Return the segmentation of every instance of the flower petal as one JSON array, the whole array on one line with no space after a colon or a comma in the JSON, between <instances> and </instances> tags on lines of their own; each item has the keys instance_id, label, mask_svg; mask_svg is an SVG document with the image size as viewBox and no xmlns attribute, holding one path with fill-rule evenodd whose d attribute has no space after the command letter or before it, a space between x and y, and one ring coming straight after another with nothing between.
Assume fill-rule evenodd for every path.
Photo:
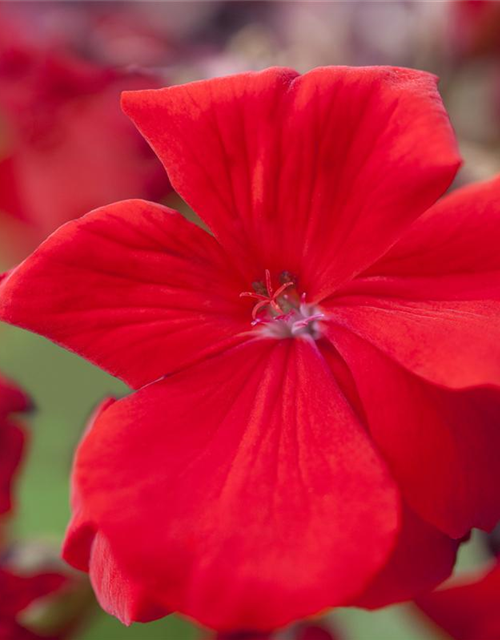
<instances>
[{"instance_id":1,"label":"flower petal","mask_svg":"<svg viewBox=\"0 0 500 640\"><path fill-rule=\"evenodd\" d=\"M41 334L84 357L136 388L243 339L236 336L248 326L248 310L237 297L247 283L241 282L214 239L173 211L145 201L125 201L99 209L62 227L39 247L37 251L0 282L0 319Z\"/></svg>"},{"instance_id":2,"label":"flower petal","mask_svg":"<svg viewBox=\"0 0 500 640\"><path fill-rule=\"evenodd\" d=\"M103 534L122 573L137 592L154 593L167 612L177 610L219 630L269 629L353 598L380 569L391 550L399 524L399 499L395 486L343 396L324 360L312 345L304 342L267 340L249 343L149 386L112 405L101 414L78 450L73 480L81 500L79 524L88 528L81 538L74 527L65 558L81 567L84 556L94 553L88 534L91 528ZM123 612L123 603L113 608Z\"/></svg>"},{"instance_id":3,"label":"flower petal","mask_svg":"<svg viewBox=\"0 0 500 640\"><path fill-rule=\"evenodd\" d=\"M36 600L44 597L60 589L69 582L69 578L61 573L50 572L27 574L20 574L0 568L0 592L2 596L0 603L0 612L2 616L13 616L25 609Z\"/></svg>"},{"instance_id":4,"label":"flower petal","mask_svg":"<svg viewBox=\"0 0 500 640\"><path fill-rule=\"evenodd\" d=\"M369 344L342 328L332 326L328 335L345 360L353 375L371 434L388 463L409 505L422 518L452 537L460 538L473 527L491 529L500 517L500 466L497 461L500 448L500 394L494 389L480 388L457 391L440 388L429 384L400 367Z\"/></svg>"},{"instance_id":5,"label":"flower petal","mask_svg":"<svg viewBox=\"0 0 500 640\"><path fill-rule=\"evenodd\" d=\"M373 609L412 599L434 588L450 576L454 566L459 542L448 537L421 519L407 506L403 512L402 528L399 534L397 543L388 562L361 596L353 604L369 609Z\"/></svg>"},{"instance_id":6,"label":"flower petal","mask_svg":"<svg viewBox=\"0 0 500 640\"><path fill-rule=\"evenodd\" d=\"M23 429L10 419L10 413L24 411L29 407L30 402L27 396L16 385L0 376L0 516L12 509L12 500L11 495L12 485L16 471L21 461L26 439Z\"/></svg>"},{"instance_id":7,"label":"flower petal","mask_svg":"<svg viewBox=\"0 0 500 640\"><path fill-rule=\"evenodd\" d=\"M0 418L7 417L10 413L26 411L30 408L31 402L28 396L16 385L0 375Z\"/></svg>"},{"instance_id":8,"label":"flower petal","mask_svg":"<svg viewBox=\"0 0 500 640\"><path fill-rule=\"evenodd\" d=\"M102 608L108 613L117 617L128 626L134 621L143 622L149 622L164 616L168 613L162 604L158 602L155 593L145 591L139 583L130 579L121 569L114 556L109 541L98 531L92 542L89 570L90 580Z\"/></svg>"},{"instance_id":9,"label":"flower petal","mask_svg":"<svg viewBox=\"0 0 500 640\"><path fill-rule=\"evenodd\" d=\"M500 588L500 566L496 564L482 575L472 576L455 581L446 588L423 596L417 600L416 604L431 620L451 637L457 640L470 640L474 639L493 640L500 638L500 616L499 612Z\"/></svg>"},{"instance_id":10,"label":"flower petal","mask_svg":"<svg viewBox=\"0 0 500 640\"><path fill-rule=\"evenodd\" d=\"M25 443L25 435L22 429L18 425L11 421L0 419L0 515L9 512L12 507L12 488L15 475L21 461Z\"/></svg>"},{"instance_id":11,"label":"flower petal","mask_svg":"<svg viewBox=\"0 0 500 640\"><path fill-rule=\"evenodd\" d=\"M291 271L300 277L302 290L319 300L381 256L409 224L432 204L448 187L460 162L452 130L436 89L436 78L423 72L387 67L358 68L324 67L300 76L290 69L276 68L163 89L123 93L123 108L146 137L167 169L172 185L212 229L223 245L238 258L249 278L261 277L264 269Z\"/></svg>"},{"instance_id":12,"label":"flower petal","mask_svg":"<svg viewBox=\"0 0 500 640\"><path fill-rule=\"evenodd\" d=\"M330 299L332 313L337 320L377 346L403 366L435 383L457 388L485 384L500 384L500 240L500 178L491 181L459 189L439 202L413 224L406 235L376 264L345 288L342 297Z\"/></svg>"}]
</instances>

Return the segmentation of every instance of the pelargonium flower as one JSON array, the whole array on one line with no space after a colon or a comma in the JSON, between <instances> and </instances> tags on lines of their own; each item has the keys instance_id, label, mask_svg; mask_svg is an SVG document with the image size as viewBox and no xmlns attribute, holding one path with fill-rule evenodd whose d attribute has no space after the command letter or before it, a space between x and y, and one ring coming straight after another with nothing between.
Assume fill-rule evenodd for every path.
<instances>
[{"instance_id":1,"label":"pelargonium flower","mask_svg":"<svg viewBox=\"0 0 500 640\"><path fill-rule=\"evenodd\" d=\"M16 420L12 418L12 413L25 411L29 406L30 402L26 395L17 387L5 379L0 377L0 516L10 511L12 504L12 498L11 494L12 484L15 474L21 460L24 447L25 437L23 430Z\"/></svg>"},{"instance_id":2,"label":"pelargonium flower","mask_svg":"<svg viewBox=\"0 0 500 640\"><path fill-rule=\"evenodd\" d=\"M452 638L456 640L472 640L476 639L493 640L500 640L500 565L498 561L487 569L473 575L465 576L455 580L445 588L421 596L417 602L418 606L432 621Z\"/></svg>"},{"instance_id":3,"label":"pelargonium flower","mask_svg":"<svg viewBox=\"0 0 500 640\"><path fill-rule=\"evenodd\" d=\"M0 289L0 318L44 335L126 381L137 392L102 406L77 451L73 474L73 516L63 554L72 565L88 572L102 606L125 622L146 621L175 610L217 630L267 630L337 605L380 606L415 596L443 580L452 569L459 540L473 527L492 528L500 516L499 411L500 278L498 181L464 188L437 202L450 185L460 163L456 142L432 75L407 69L330 67L301 75L281 67L164 89L124 93L123 106L160 157L176 190L210 227L212 235L164 207L136 199L104 207L60 228L26 261L4 277Z\"/></svg>"}]
</instances>

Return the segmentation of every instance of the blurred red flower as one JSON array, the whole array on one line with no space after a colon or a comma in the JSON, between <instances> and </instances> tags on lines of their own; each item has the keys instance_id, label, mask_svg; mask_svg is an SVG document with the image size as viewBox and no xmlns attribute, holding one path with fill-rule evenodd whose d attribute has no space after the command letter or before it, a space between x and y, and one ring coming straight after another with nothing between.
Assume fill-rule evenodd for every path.
<instances>
[{"instance_id":1,"label":"blurred red flower","mask_svg":"<svg viewBox=\"0 0 500 640\"><path fill-rule=\"evenodd\" d=\"M269 630L328 607L355 604L371 608L410 598L435 586L451 572L459 540L474 526L490 529L499 517L500 396L492 386L500 376L500 230L499 181L463 189L434 204L452 181L460 162L452 131L431 75L402 68L321 68L302 76L288 69L273 69L166 89L125 94L124 107L163 161L173 186L213 231L213 237L171 210L136 199L105 207L61 228L18 268L4 277L0 290L0 318L38 332L78 353L140 390L127 398L104 404L79 448L74 469L73 517L64 552L68 562L89 573L101 605L126 623L149 620L176 610L218 630Z\"/></svg>"},{"instance_id":2,"label":"blurred red flower","mask_svg":"<svg viewBox=\"0 0 500 640\"><path fill-rule=\"evenodd\" d=\"M498 36L500 25L500 4L494 0L452 0L449 5L451 10L451 17L450 24L452 28L452 41L457 52L461 56L482 56L493 53L500 54L500 42Z\"/></svg>"},{"instance_id":3,"label":"blurred red flower","mask_svg":"<svg viewBox=\"0 0 500 640\"><path fill-rule=\"evenodd\" d=\"M70 582L68 577L56 572L39 572L27 574L18 574L6 561L8 554L0 539L0 640L34 640L40 638L51 639L46 636L40 636L24 626L18 616L35 601L57 591ZM5 515L12 507L11 487L23 453L25 440L24 430L10 414L27 410L30 405L29 399L20 389L2 377L0 383L0 515ZM2 519L1 525L3 530L4 523ZM57 638L62 639L62 635Z\"/></svg>"},{"instance_id":4,"label":"blurred red flower","mask_svg":"<svg viewBox=\"0 0 500 640\"><path fill-rule=\"evenodd\" d=\"M335 637L331 631L325 627L320 625L304 623L298 625L292 629L287 630L286 637L289 640L335 640ZM241 632L231 633L218 633L214 640L278 640L282 635L281 633L267 632L262 633L256 632Z\"/></svg>"},{"instance_id":5,"label":"blurred red flower","mask_svg":"<svg viewBox=\"0 0 500 640\"><path fill-rule=\"evenodd\" d=\"M29 223L40 240L61 224L100 205L133 196L157 198L166 193L168 184L160 164L119 108L119 97L122 90L142 88L156 82L151 76L106 68L77 57L69 51L51 47L46 43L33 42L13 23L0 14L0 121L1 129L0 166L0 209Z\"/></svg>"},{"instance_id":6,"label":"blurred red flower","mask_svg":"<svg viewBox=\"0 0 500 640\"><path fill-rule=\"evenodd\" d=\"M12 413L25 411L29 406L29 400L23 392L7 380L0 378L0 516L10 510L12 505L11 490L13 478L21 460L24 446L25 436L23 430L16 420L11 417Z\"/></svg>"},{"instance_id":7,"label":"blurred red flower","mask_svg":"<svg viewBox=\"0 0 500 640\"><path fill-rule=\"evenodd\" d=\"M40 639L55 640L54 636L40 635L25 627L19 620L19 615L30 605L37 600L47 596L59 590L68 582L68 578L58 573L36 573L29 575L20 575L0 568L0 640L36 640Z\"/></svg>"},{"instance_id":8,"label":"blurred red flower","mask_svg":"<svg viewBox=\"0 0 500 640\"><path fill-rule=\"evenodd\" d=\"M334 636L332 632L328 629L326 627L314 624L304 624L299 627L296 632L294 640L335 640L337 637L337 635Z\"/></svg>"},{"instance_id":9,"label":"blurred red flower","mask_svg":"<svg viewBox=\"0 0 500 640\"><path fill-rule=\"evenodd\" d=\"M439 627L456 640L500 640L500 565L497 561L493 566L479 574L461 578L454 581L452 585L419 598L416 603L421 610Z\"/></svg>"}]
</instances>

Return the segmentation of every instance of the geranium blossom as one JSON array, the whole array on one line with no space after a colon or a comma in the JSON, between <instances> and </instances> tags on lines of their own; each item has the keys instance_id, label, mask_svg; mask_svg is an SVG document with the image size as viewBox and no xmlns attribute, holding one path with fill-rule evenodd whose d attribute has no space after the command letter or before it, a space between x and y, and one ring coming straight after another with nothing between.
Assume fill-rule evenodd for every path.
<instances>
[{"instance_id":1,"label":"geranium blossom","mask_svg":"<svg viewBox=\"0 0 500 640\"><path fill-rule=\"evenodd\" d=\"M21 460L25 438L22 428L11 414L24 411L29 407L29 399L21 390L5 379L0 377L0 516L11 510L12 502L11 491L13 478Z\"/></svg>"},{"instance_id":2,"label":"geranium blossom","mask_svg":"<svg viewBox=\"0 0 500 640\"><path fill-rule=\"evenodd\" d=\"M165 207L135 199L104 207L62 227L19 267L5 276L0 289L0 318L45 335L126 381L137 391L125 399L104 403L78 449L73 476L73 515L64 550L67 561L89 573L101 605L125 622L146 621L176 610L218 630L268 630L329 607L354 604L374 607L409 598L442 581L452 569L459 540L473 527L492 528L499 517L500 396L495 387L500 378L500 212L497 181L460 190L434 204L451 184L461 160L432 75L407 69L331 67L304 74L278 68L164 89L125 93L123 105L165 165L172 184L211 229L213 236Z\"/></svg>"}]
</instances>

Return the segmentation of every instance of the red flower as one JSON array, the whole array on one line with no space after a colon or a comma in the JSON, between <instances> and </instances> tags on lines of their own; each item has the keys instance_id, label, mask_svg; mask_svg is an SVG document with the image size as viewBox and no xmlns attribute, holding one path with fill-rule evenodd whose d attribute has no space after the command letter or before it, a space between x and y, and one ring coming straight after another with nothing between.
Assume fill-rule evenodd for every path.
<instances>
[{"instance_id":1,"label":"red flower","mask_svg":"<svg viewBox=\"0 0 500 640\"><path fill-rule=\"evenodd\" d=\"M420 609L433 621L455 640L500 640L500 564L498 563L482 574L455 580L453 584L448 587L421 597L417 602Z\"/></svg>"},{"instance_id":2,"label":"red flower","mask_svg":"<svg viewBox=\"0 0 500 640\"><path fill-rule=\"evenodd\" d=\"M151 86L152 78L135 73L127 73L101 67L77 57L71 53L33 42L16 31L17 24L0 17L0 115L3 127L7 132L0 151L0 209L29 223L43 237L67 220L80 216L90 209L117 199L140 195L156 198L165 193L168 183L155 157L119 109L119 96L122 90Z\"/></svg>"},{"instance_id":3,"label":"red flower","mask_svg":"<svg viewBox=\"0 0 500 640\"><path fill-rule=\"evenodd\" d=\"M451 14L445 23L452 28L453 43L457 53L466 57L498 54L500 50L498 35L500 24L500 10L497 2L489 0L455 0L449 4L449 10Z\"/></svg>"},{"instance_id":4,"label":"red flower","mask_svg":"<svg viewBox=\"0 0 500 640\"><path fill-rule=\"evenodd\" d=\"M88 571L102 606L125 621L148 620L176 610L218 630L267 630L328 607L357 603L371 608L411 597L444 580L453 566L458 540L474 526L492 528L499 516L500 396L493 386L500 377L500 214L498 181L461 190L432 206L450 184L460 163L455 141L432 76L413 70L378 68L321 68L302 76L281 68L161 90L125 93L124 106L164 162L174 187L212 229L214 237L170 210L140 200L104 207L62 228L5 279L0 288L0 318L48 336L140 389L129 397L103 407L78 450L74 471L74 515L63 553L72 565Z\"/></svg>"},{"instance_id":5,"label":"red flower","mask_svg":"<svg viewBox=\"0 0 500 640\"><path fill-rule=\"evenodd\" d=\"M331 631L325 627L314 624L300 624L293 628L286 631L286 638L290 640L336 640ZM272 632L268 633L250 632L241 632L231 633L219 633L214 640L279 640L283 637L281 632L276 633Z\"/></svg>"},{"instance_id":6,"label":"red flower","mask_svg":"<svg viewBox=\"0 0 500 640\"><path fill-rule=\"evenodd\" d=\"M49 595L58 590L68 582L68 578L57 573L37 573L30 575L19 575L0 568L0 640L35 640L39 639L52 640L47 636L39 635L23 626L19 620L19 614L35 601Z\"/></svg>"},{"instance_id":7,"label":"red flower","mask_svg":"<svg viewBox=\"0 0 500 640\"><path fill-rule=\"evenodd\" d=\"M312 624L308 624L301 627L297 632L296 636L296 640L334 640L334 637L332 633L324 627Z\"/></svg>"},{"instance_id":8,"label":"red flower","mask_svg":"<svg viewBox=\"0 0 500 640\"><path fill-rule=\"evenodd\" d=\"M25 411L29 406L29 400L19 389L4 379L0 378L0 516L10 510L12 505L11 492L12 482L16 471L21 460L25 438L23 430L16 421L12 419L11 413Z\"/></svg>"}]
</instances>

